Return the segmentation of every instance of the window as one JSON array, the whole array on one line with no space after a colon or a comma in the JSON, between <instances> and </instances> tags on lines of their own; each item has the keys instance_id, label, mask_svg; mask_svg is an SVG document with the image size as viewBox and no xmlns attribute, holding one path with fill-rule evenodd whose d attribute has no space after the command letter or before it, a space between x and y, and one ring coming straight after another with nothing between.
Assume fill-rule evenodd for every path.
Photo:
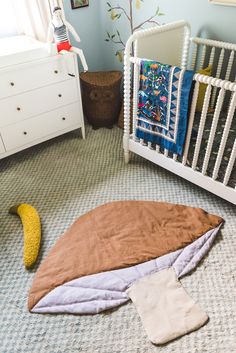
<instances>
[{"instance_id":1,"label":"window","mask_svg":"<svg viewBox=\"0 0 236 353\"><path fill-rule=\"evenodd\" d=\"M16 35L18 34L17 27L16 19L14 13L13 7L11 1L7 0L0 0L0 38L9 36Z\"/></svg>"},{"instance_id":2,"label":"window","mask_svg":"<svg viewBox=\"0 0 236 353\"><path fill-rule=\"evenodd\" d=\"M30 36L42 41L46 41L48 27L51 17L51 5L61 4L63 6L62 0L0 0L0 38L5 37L13 36L18 34Z\"/></svg>"}]
</instances>

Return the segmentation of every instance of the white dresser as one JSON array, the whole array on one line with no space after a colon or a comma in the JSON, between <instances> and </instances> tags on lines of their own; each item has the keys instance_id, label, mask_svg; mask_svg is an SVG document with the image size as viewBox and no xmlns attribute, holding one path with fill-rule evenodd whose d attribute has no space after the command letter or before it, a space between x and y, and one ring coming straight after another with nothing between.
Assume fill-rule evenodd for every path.
<instances>
[{"instance_id":1,"label":"white dresser","mask_svg":"<svg viewBox=\"0 0 236 353\"><path fill-rule=\"evenodd\" d=\"M52 138L75 129L81 128L82 132L82 137L85 138L84 122L80 88L79 75L76 56L72 53L68 55L67 64L63 55L56 55L30 61L26 63L11 65L0 68L0 159L24 149ZM73 76L68 75L68 67L70 68L70 72Z\"/></svg>"}]
</instances>

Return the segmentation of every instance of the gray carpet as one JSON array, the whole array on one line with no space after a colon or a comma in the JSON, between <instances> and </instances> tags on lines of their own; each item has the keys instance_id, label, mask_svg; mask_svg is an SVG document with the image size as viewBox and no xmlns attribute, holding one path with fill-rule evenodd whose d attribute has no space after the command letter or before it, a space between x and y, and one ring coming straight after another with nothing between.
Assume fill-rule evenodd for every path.
<instances>
[{"instance_id":1,"label":"gray carpet","mask_svg":"<svg viewBox=\"0 0 236 353\"><path fill-rule=\"evenodd\" d=\"M122 132L117 128L110 130L103 129L96 131L87 128L87 141L80 140L80 132L74 132L22 152L0 162L0 193L1 197L0 220L0 353L71 353L75 352L92 353L153 353L158 352L167 353L193 353L197 352L222 353L231 353L236 350L236 324L235 319L236 307L235 284L236 262L236 207L134 155L129 166L124 165L121 147ZM195 272L184 278L182 282L189 293L205 310L210 317L209 324L196 332L179 339L163 347L156 347L149 342L133 305L130 303L113 311L95 316L47 315L42 316L29 314L26 307L28 291L35 271L56 240L77 217L94 207L108 201L123 199L163 200L202 207L225 218L226 224L212 250ZM7 213L10 206L21 202L31 203L38 209L42 217L43 233L43 241L41 255L37 265L33 271L26 271L22 264L23 241L21 224L18 218Z\"/></svg>"}]
</instances>

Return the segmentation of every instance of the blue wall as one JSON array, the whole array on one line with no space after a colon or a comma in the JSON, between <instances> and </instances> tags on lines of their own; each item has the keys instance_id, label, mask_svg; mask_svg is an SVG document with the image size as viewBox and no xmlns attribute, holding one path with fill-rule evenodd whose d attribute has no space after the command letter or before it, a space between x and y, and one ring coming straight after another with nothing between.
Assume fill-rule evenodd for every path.
<instances>
[{"instance_id":1,"label":"blue wall","mask_svg":"<svg viewBox=\"0 0 236 353\"><path fill-rule=\"evenodd\" d=\"M188 20L192 27L192 35L199 35L213 39L221 40L236 43L236 7L229 7L213 5L206 0L145 0L140 11L135 11L135 19L137 22L142 21L154 13L158 4L161 10L166 15L159 18L159 22L166 23L182 19ZM90 0L90 5L89 7L71 11L70 0L64 0L67 20L71 22L78 31L82 41L81 45L87 58L90 70L108 70L121 67L115 55L115 53L118 47L110 43L105 42L105 36L106 30L113 32L118 27L124 39L127 40L129 33L129 29L127 23L124 18L117 21L112 21L107 12L107 0ZM128 0L110 0L110 3L114 5L120 4L126 6Z\"/></svg>"},{"instance_id":2,"label":"blue wall","mask_svg":"<svg viewBox=\"0 0 236 353\"><path fill-rule=\"evenodd\" d=\"M79 35L81 40L80 44L76 43L73 39L71 40L73 45L78 46L83 49L90 71L103 70L104 66L102 48L101 41L102 43L101 18L101 12L102 10L100 0L90 0L90 6L72 10L70 0L63 0L66 19L71 23L76 30Z\"/></svg>"},{"instance_id":3,"label":"blue wall","mask_svg":"<svg viewBox=\"0 0 236 353\"><path fill-rule=\"evenodd\" d=\"M162 10L166 13L165 20L167 22L179 19L186 19L191 24L192 28L193 35L201 34L210 38L219 40L228 41L236 43L236 7L221 6L217 5L213 5L206 0L177 0L179 1L171 0L160 0L159 3Z\"/></svg>"}]
</instances>

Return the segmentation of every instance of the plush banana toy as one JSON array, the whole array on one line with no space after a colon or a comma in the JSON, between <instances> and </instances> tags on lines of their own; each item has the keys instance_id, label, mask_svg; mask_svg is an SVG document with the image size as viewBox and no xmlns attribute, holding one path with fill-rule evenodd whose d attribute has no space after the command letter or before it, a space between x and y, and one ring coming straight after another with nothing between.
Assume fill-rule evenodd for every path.
<instances>
[{"instance_id":1,"label":"plush banana toy","mask_svg":"<svg viewBox=\"0 0 236 353\"><path fill-rule=\"evenodd\" d=\"M21 204L16 206L11 207L9 211L10 214L17 214L20 218L22 222L23 226L24 234L24 265L28 268L33 266L37 259L40 247L41 237L41 227L40 218L38 213L36 209L32 206L28 204Z\"/></svg>"}]
</instances>

